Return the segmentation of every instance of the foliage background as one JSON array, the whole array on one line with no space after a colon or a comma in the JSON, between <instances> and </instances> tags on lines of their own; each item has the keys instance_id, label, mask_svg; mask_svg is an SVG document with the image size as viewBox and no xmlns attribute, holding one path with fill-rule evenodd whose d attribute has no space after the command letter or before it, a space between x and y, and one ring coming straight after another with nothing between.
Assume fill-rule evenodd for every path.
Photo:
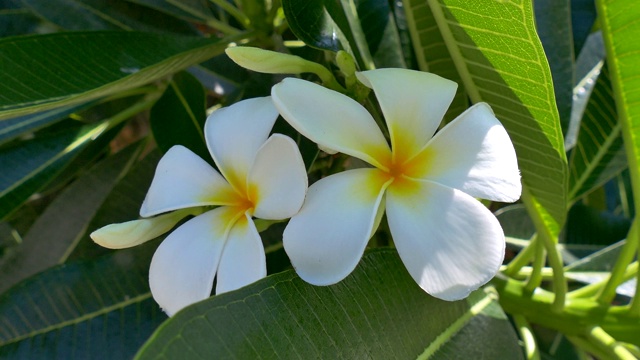
<instances>
[{"instance_id":1,"label":"foliage background","mask_svg":"<svg viewBox=\"0 0 640 360\"><path fill-rule=\"evenodd\" d=\"M55 0L0 0L0 253L0 358L155 358L181 355L250 358L264 357L379 358L399 357L448 358L490 357L564 359L640 357L640 300L636 295L638 232L632 227L640 201L639 63L640 9L630 0L554 0L521 1L405 0L399 3L380 0L288 0L264 2L253 0ZM227 105L245 98L268 95L270 87L284 76L249 72L232 63L223 53L230 44L248 45L297 55L325 65L350 92L350 79L334 58L339 49L351 54L360 70L382 67L403 67L433 72L458 82L460 88L445 120L451 120L474 102L487 101L506 127L516 147L525 190L520 204L487 204L498 216L508 237L508 255L501 276L466 300L448 304L419 292L392 249L371 250L351 277L336 286L315 288L297 279L279 242L283 226L273 226L264 232L270 277L244 288L194 305L168 321L151 298L147 282L149 261L160 239L130 250L111 251L94 245L87 234L103 225L135 219L160 156L173 145L181 143L208 160L201 129L208 109ZM274 130L297 138L312 181L342 168L345 158L320 155L316 147L279 120ZM384 230L375 235L371 245L389 244ZM295 74L317 82L314 74Z\"/></svg>"}]
</instances>

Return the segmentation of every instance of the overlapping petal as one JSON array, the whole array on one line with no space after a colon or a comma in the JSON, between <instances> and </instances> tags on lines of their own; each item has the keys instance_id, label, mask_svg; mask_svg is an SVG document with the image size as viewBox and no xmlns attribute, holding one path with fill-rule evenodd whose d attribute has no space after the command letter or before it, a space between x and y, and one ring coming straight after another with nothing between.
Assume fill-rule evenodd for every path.
<instances>
[{"instance_id":1,"label":"overlapping petal","mask_svg":"<svg viewBox=\"0 0 640 360\"><path fill-rule=\"evenodd\" d=\"M304 205L298 214L293 216L283 234L283 244L292 264L301 278L314 285L329 285L338 282L347 276L356 266L374 229L380 204L383 197L386 179L379 170L367 168L345 171L320 180L309 187Z\"/></svg>"},{"instance_id":2,"label":"overlapping petal","mask_svg":"<svg viewBox=\"0 0 640 360\"><path fill-rule=\"evenodd\" d=\"M244 192L248 173L258 150L266 140L278 116L279 115L269 96L244 100L213 112L208 118L205 124L205 135L208 148L214 160L224 177L239 191Z\"/></svg>"},{"instance_id":3,"label":"overlapping petal","mask_svg":"<svg viewBox=\"0 0 640 360\"><path fill-rule=\"evenodd\" d=\"M497 272L503 260L505 245L504 235L500 224L487 208L472 197L461 191L426 181L412 181L404 186L389 186L386 198L387 216L390 228L396 247L403 262L411 275L421 288L433 296L450 301L464 298L472 291L489 281Z\"/></svg>"},{"instance_id":4,"label":"overlapping petal","mask_svg":"<svg viewBox=\"0 0 640 360\"><path fill-rule=\"evenodd\" d=\"M300 153L295 142L288 137L280 134L273 134L264 144L258 152L249 174L248 185L250 197L255 205L254 216L264 219L273 220L279 220L291 217L298 212L304 200L308 182L306 169Z\"/></svg>"},{"instance_id":5,"label":"overlapping petal","mask_svg":"<svg viewBox=\"0 0 640 360\"><path fill-rule=\"evenodd\" d=\"M156 251L151 262L149 277L150 288L154 298L167 314L171 316L184 307L209 297L213 286L213 282L228 234L230 226L238 215L237 208L229 207L219 207L189 220L174 231L162 242Z\"/></svg>"},{"instance_id":6,"label":"overlapping petal","mask_svg":"<svg viewBox=\"0 0 640 360\"><path fill-rule=\"evenodd\" d=\"M207 205L222 205L233 204L237 202L237 195L228 182L205 161L188 149L179 145L175 145L161 159L157 166L154 178L140 210L140 216L147 217L177 209Z\"/></svg>"},{"instance_id":7,"label":"overlapping petal","mask_svg":"<svg viewBox=\"0 0 640 360\"><path fill-rule=\"evenodd\" d=\"M381 166L380 161L391 158L389 146L374 120L367 110L351 98L313 83L295 78L287 78L272 88L272 98L281 115L300 133L323 147L344 153L364 160L375 166Z\"/></svg>"},{"instance_id":8,"label":"overlapping petal","mask_svg":"<svg viewBox=\"0 0 640 360\"><path fill-rule=\"evenodd\" d=\"M357 73L358 79L366 85L373 89L383 112L390 133L393 156L397 159L406 159L416 154L434 134L453 99L457 88L456 83L431 73L401 69L378 69Z\"/></svg>"},{"instance_id":9,"label":"overlapping petal","mask_svg":"<svg viewBox=\"0 0 640 360\"><path fill-rule=\"evenodd\" d=\"M505 129L494 115L490 107L485 103L478 103L466 111L439 132L435 136L411 163L409 176L426 179L461 190L475 197L504 202L513 202L519 198L522 191L516 155L513 145Z\"/></svg>"},{"instance_id":10,"label":"overlapping petal","mask_svg":"<svg viewBox=\"0 0 640 360\"><path fill-rule=\"evenodd\" d=\"M254 282L266 276L266 260L263 245L259 234L256 229L251 217L246 214L234 224L229 233L218 268L217 277L216 294L232 291Z\"/></svg>"}]
</instances>

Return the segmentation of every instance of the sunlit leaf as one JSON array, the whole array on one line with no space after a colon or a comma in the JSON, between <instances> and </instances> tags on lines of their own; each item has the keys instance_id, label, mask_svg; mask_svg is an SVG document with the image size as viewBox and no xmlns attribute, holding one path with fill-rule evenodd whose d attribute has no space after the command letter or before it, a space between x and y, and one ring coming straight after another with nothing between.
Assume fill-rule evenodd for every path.
<instances>
[{"instance_id":1,"label":"sunlit leaf","mask_svg":"<svg viewBox=\"0 0 640 360\"><path fill-rule=\"evenodd\" d=\"M557 236L566 217L567 165L559 119L555 103L552 79L544 52L535 30L532 5L530 1L505 2L449 0L425 0L424 5L430 8L468 94L473 102L485 101L491 105L498 119L504 124L515 146L524 185L528 191L530 200L538 215L551 237Z\"/></svg>"},{"instance_id":2,"label":"sunlit leaf","mask_svg":"<svg viewBox=\"0 0 640 360\"><path fill-rule=\"evenodd\" d=\"M464 301L446 302L430 297L420 289L406 271L395 251L377 250L365 255L357 269L347 278L336 285L321 287L309 285L296 276L293 270L271 276L239 290L214 297L184 309L159 328L137 355L138 359L187 357L246 358L258 359L275 358L320 358L331 359L376 358L448 358L452 357L521 359L522 355L514 331L491 292L477 291Z\"/></svg>"},{"instance_id":3,"label":"sunlit leaf","mask_svg":"<svg viewBox=\"0 0 640 360\"><path fill-rule=\"evenodd\" d=\"M445 116L445 121L451 121L469 107L469 103L467 95L465 91L463 82L457 70L454 62L450 54L442 34L435 20L433 12L425 0L403 0L406 11L407 24L409 28L418 64L420 70L434 73L457 83L458 87L455 97Z\"/></svg>"},{"instance_id":4,"label":"sunlit leaf","mask_svg":"<svg viewBox=\"0 0 640 360\"><path fill-rule=\"evenodd\" d=\"M132 32L71 32L25 37L0 39L0 50L3 70L0 74L0 119L19 116L66 105L74 104L120 92L149 83L221 53L230 41L236 41L246 37L242 34L220 40L171 36Z\"/></svg>"},{"instance_id":5,"label":"sunlit leaf","mask_svg":"<svg viewBox=\"0 0 640 360\"><path fill-rule=\"evenodd\" d=\"M604 37L611 82L614 93L618 117L624 140L630 170L636 210L640 205L640 130L640 91L640 55L635 44L640 30L640 9L632 2L616 0L597 0L596 4Z\"/></svg>"},{"instance_id":6,"label":"sunlit leaf","mask_svg":"<svg viewBox=\"0 0 640 360\"><path fill-rule=\"evenodd\" d=\"M0 262L0 294L16 283L36 273L63 262L76 245L91 219L119 178L139 151L139 146L131 146L95 166L62 192L47 208L32 226L20 245Z\"/></svg>"}]
</instances>

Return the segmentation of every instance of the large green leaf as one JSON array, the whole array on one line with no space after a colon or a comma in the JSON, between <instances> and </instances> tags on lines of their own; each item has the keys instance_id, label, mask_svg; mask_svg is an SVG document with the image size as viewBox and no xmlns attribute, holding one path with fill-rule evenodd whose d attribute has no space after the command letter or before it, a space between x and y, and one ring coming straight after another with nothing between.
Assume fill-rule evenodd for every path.
<instances>
[{"instance_id":1,"label":"large green leaf","mask_svg":"<svg viewBox=\"0 0 640 360\"><path fill-rule=\"evenodd\" d=\"M63 262L80 239L91 219L117 181L127 169L140 150L138 146L133 145L100 163L92 168L84 175L63 191L47 208L32 226L24 238L22 244L0 261L0 294L16 283L36 273Z\"/></svg>"},{"instance_id":2,"label":"large green leaf","mask_svg":"<svg viewBox=\"0 0 640 360\"><path fill-rule=\"evenodd\" d=\"M304 282L291 271L276 274L239 290L218 296L184 309L159 328L137 355L137 359L176 358L243 358L260 359L271 358L304 359L313 358L336 359L371 358L430 359L461 358L518 359L523 357L512 327L491 292L477 291L466 300L454 302L445 302L429 296L420 289L406 271L396 252L389 250L376 250L365 255L357 269L346 279L335 285L324 287L315 287Z\"/></svg>"},{"instance_id":3,"label":"large green leaf","mask_svg":"<svg viewBox=\"0 0 640 360\"><path fill-rule=\"evenodd\" d=\"M74 104L120 92L149 83L221 53L229 42L247 38L244 34L222 39L207 39L132 32L74 32L1 39L0 44L2 71L0 75L0 119L19 116L70 104Z\"/></svg>"},{"instance_id":4,"label":"large green leaf","mask_svg":"<svg viewBox=\"0 0 640 360\"><path fill-rule=\"evenodd\" d=\"M29 279L0 296L0 359L31 359L54 358L77 359L126 359L131 357L152 332L166 317L151 297L148 285L148 271L150 259L156 244L152 243L138 248L115 252L96 261L60 265Z\"/></svg>"},{"instance_id":5,"label":"large green leaf","mask_svg":"<svg viewBox=\"0 0 640 360\"><path fill-rule=\"evenodd\" d=\"M559 119L555 103L551 74L542 47L535 30L532 5L531 1L500 2L485 0L424 0L430 8L447 47L468 93L473 102L483 101L489 103L507 130L515 146L528 201L537 212L539 220L551 237L556 237L566 217L567 165Z\"/></svg>"},{"instance_id":6,"label":"large green leaf","mask_svg":"<svg viewBox=\"0 0 640 360\"><path fill-rule=\"evenodd\" d=\"M458 86L456 94L445 116L445 121L450 121L467 109L469 105L468 97L464 89L464 85L453 60L448 50L442 34L439 29L435 20L434 15L425 0L403 0L404 6L406 10L406 16L409 29L418 64L419 70L430 72L456 82Z\"/></svg>"},{"instance_id":7,"label":"large green leaf","mask_svg":"<svg viewBox=\"0 0 640 360\"><path fill-rule=\"evenodd\" d=\"M537 31L545 51L552 75L556 101L563 132L566 133L570 121L574 81L574 47L572 35L571 10L571 0L535 0L534 6Z\"/></svg>"},{"instance_id":8,"label":"large green leaf","mask_svg":"<svg viewBox=\"0 0 640 360\"><path fill-rule=\"evenodd\" d=\"M618 117L623 135L629 166L634 196L635 209L640 209L640 91L640 53L637 47L637 40L640 35L640 9L634 2L615 0L597 0L596 4L607 52L607 59L615 98Z\"/></svg>"},{"instance_id":9,"label":"large green leaf","mask_svg":"<svg viewBox=\"0 0 640 360\"><path fill-rule=\"evenodd\" d=\"M202 84L193 76L185 72L180 72L174 76L162 97L155 103L150 112L150 118L151 128L159 148L164 152L168 151L172 146L180 144L190 149L204 159L211 159L204 138L204 124L206 117L206 95Z\"/></svg>"},{"instance_id":10,"label":"large green leaf","mask_svg":"<svg viewBox=\"0 0 640 360\"><path fill-rule=\"evenodd\" d=\"M569 200L574 201L612 178L627 167L626 156L624 150L620 124L617 119L616 109L607 66L603 66L600 74L590 97L581 122L576 145L570 157L570 173Z\"/></svg>"}]
</instances>

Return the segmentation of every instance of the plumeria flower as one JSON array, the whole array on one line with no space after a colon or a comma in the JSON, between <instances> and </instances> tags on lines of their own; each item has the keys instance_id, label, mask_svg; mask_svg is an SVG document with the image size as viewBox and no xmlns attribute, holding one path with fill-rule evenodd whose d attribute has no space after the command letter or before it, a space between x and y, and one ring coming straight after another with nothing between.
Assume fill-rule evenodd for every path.
<instances>
[{"instance_id":1,"label":"plumeria flower","mask_svg":"<svg viewBox=\"0 0 640 360\"><path fill-rule=\"evenodd\" d=\"M422 289L433 296L446 300L461 299L491 279L497 272L504 258L505 240L501 226L493 214L474 197L504 202L516 201L522 192L515 151L506 131L487 104L478 102L433 136L454 96L457 84L429 73L398 69L381 69L357 73L358 79L373 90L381 107L390 136L390 146L369 112L351 98L309 82L289 77L272 88L273 100L281 115L298 131L322 147L335 150L363 160L373 167L348 170L322 179L310 186L304 206L290 221L283 235L284 247L300 277L312 284L327 285L338 282L352 272L362 255L369 239L377 228L385 209L390 230L399 255L411 275Z\"/></svg>"},{"instance_id":2,"label":"plumeria flower","mask_svg":"<svg viewBox=\"0 0 640 360\"><path fill-rule=\"evenodd\" d=\"M296 143L288 137L280 134L269 135L278 114L269 97L246 100L216 111L207 118L204 131L208 148L220 173L198 156L183 146L174 146L160 159L154 178L140 211L141 217L150 217L175 210L211 206L218 206L189 220L168 235L155 252L151 264L149 277L151 291L155 300L170 316L187 305L209 297L216 277L216 294L237 289L266 276L266 266L264 248L252 217L270 220L281 220L293 216L302 206L307 188L306 170ZM107 247L122 247L123 243L137 244L146 239L151 228L144 220L108 226L91 234L95 241ZM131 238L122 239L124 230L130 229ZM150 219L166 217L166 213Z\"/></svg>"}]
</instances>

